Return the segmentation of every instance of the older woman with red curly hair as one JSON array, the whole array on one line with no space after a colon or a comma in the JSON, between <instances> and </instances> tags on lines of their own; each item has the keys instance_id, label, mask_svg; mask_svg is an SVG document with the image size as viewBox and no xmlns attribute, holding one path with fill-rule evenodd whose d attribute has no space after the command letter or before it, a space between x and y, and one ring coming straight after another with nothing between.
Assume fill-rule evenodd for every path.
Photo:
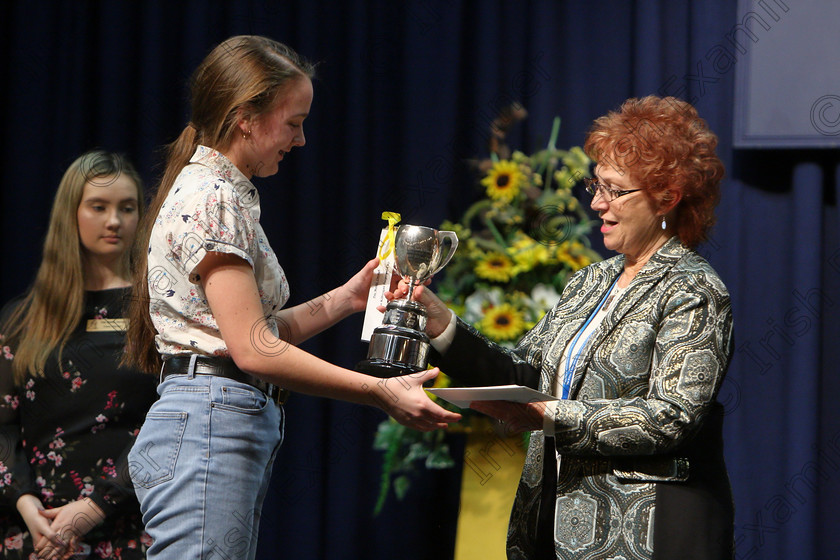
<instances>
[{"instance_id":1,"label":"older woman with red curly hair","mask_svg":"<svg viewBox=\"0 0 840 560\"><path fill-rule=\"evenodd\" d=\"M557 397L548 403L475 402L470 406L500 420L512 431L533 431L509 526L507 557L511 559L673 558L716 559L733 557L733 503L723 455L722 434L723 408L716 398L732 355L732 319L729 293L715 271L694 249L712 226L724 167L715 153L717 139L691 105L677 99L652 97L627 100L620 109L595 120L584 147L596 163L595 178L586 181L606 247L619 255L582 269L568 281L560 300L512 351L494 345L452 314L432 292L418 288L416 294L429 310L427 329L438 354L431 360L463 385L526 385Z\"/></svg>"}]
</instances>

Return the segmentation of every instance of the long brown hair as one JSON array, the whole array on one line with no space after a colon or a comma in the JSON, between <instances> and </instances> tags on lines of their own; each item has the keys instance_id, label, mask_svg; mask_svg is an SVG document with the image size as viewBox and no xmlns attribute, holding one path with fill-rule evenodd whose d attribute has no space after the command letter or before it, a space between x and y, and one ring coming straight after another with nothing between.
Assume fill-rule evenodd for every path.
<instances>
[{"instance_id":1,"label":"long brown hair","mask_svg":"<svg viewBox=\"0 0 840 560\"><path fill-rule=\"evenodd\" d=\"M315 68L286 45L261 36L237 36L226 40L212 50L194 72L190 82L191 100L191 118L177 139L167 146L165 166L161 180L148 212L139 229L136 262L133 280L133 294L129 315L129 326L123 363L151 373L160 370L161 360L154 343L156 332L151 319L149 306L151 302L148 280L148 254L152 226L179 173L188 163L199 144L224 152L230 145L236 129L238 115L241 111L256 116L269 112L282 94L300 78L313 78Z\"/></svg>"},{"instance_id":2,"label":"long brown hair","mask_svg":"<svg viewBox=\"0 0 840 560\"><path fill-rule=\"evenodd\" d=\"M57 348L60 363L63 349L82 317L84 297L83 254L78 231L78 209L87 183L106 186L122 174L132 179L137 189L138 214L142 217L144 200L142 180L130 162L123 155L97 150L85 153L76 159L65 172L59 184L52 207L49 224L43 248L43 256L33 286L3 325L4 335L14 348L15 357L12 366L16 383L22 386L27 375L43 376L45 364L50 354ZM130 275L130 260L132 252L129 248L124 252L121 273L127 279Z\"/></svg>"}]
</instances>

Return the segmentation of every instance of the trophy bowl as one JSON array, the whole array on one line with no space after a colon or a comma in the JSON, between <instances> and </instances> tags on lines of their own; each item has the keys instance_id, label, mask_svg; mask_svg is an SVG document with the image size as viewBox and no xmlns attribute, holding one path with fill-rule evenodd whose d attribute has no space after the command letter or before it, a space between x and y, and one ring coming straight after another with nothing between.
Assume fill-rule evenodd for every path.
<instances>
[{"instance_id":1,"label":"trophy bowl","mask_svg":"<svg viewBox=\"0 0 840 560\"><path fill-rule=\"evenodd\" d=\"M393 247L397 271L409 282L408 299L388 302L382 324L374 330L370 340L367 358L355 366L357 370L372 375L385 378L409 374L426 369L430 343L425 331L427 314L424 305L412 299L414 287L430 278L447 264L454 254L458 244L457 234L450 231L439 231L425 226L401 225L396 232Z\"/></svg>"}]
</instances>

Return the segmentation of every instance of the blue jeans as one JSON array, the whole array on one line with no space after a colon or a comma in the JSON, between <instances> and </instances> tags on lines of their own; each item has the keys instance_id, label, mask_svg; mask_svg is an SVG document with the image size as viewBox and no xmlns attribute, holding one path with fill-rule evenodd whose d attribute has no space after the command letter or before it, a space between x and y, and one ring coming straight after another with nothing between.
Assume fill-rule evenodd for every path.
<instances>
[{"instance_id":1,"label":"blue jeans","mask_svg":"<svg viewBox=\"0 0 840 560\"><path fill-rule=\"evenodd\" d=\"M267 398L265 394L252 386L222 377L184 374L168 376L158 388L160 399L152 406L129 454L129 466L146 529L154 541L147 554L148 559L213 560L254 559L262 504L267 490L273 461L283 438L283 409Z\"/></svg>"}]
</instances>

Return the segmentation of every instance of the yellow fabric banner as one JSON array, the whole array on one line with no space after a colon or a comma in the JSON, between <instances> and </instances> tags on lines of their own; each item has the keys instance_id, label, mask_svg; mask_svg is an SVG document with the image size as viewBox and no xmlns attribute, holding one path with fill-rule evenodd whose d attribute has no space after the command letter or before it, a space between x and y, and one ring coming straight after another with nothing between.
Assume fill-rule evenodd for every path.
<instances>
[{"instance_id":1,"label":"yellow fabric banner","mask_svg":"<svg viewBox=\"0 0 840 560\"><path fill-rule=\"evenodd\" d=\"M522 436L503 437L489 423L477 422L480 427L468 433L464 459L460 507L456 539L455 560L502 560L506 559L505 548L509 517L519 479L524 465L525 453Z\"/></svg>"}]
</instances>

